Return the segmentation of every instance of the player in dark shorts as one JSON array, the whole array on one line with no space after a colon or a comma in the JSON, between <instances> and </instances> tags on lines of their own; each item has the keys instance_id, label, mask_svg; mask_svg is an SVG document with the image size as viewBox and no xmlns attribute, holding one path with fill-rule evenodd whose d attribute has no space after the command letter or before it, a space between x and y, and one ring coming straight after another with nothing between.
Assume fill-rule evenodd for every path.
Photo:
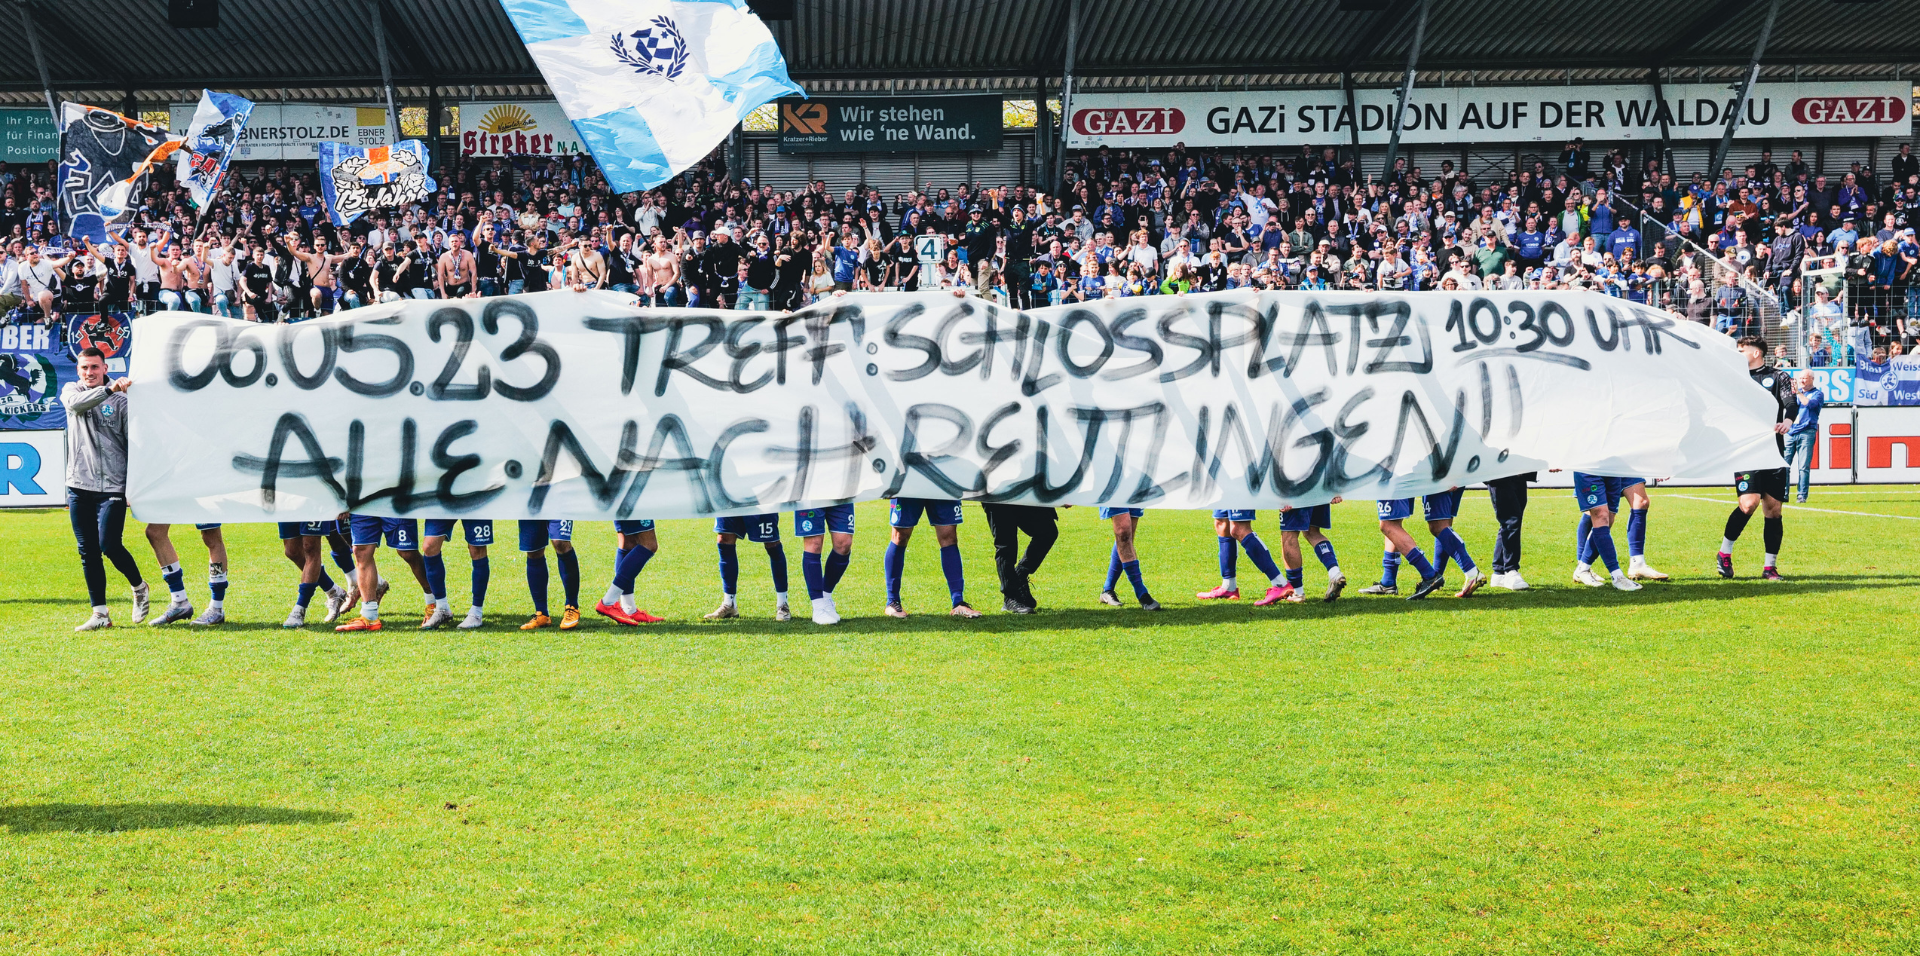
<instances>
[{"instance_id":1,"label":"player in dark shorts","mask_svg":"<svg viewBox=\"0 0 1920 956\"><path fill-rule=\"evenodd\" d=\"M1738 348L1746 356L1752 380L1771 394L1777 406L1774 430L1782 461L1781 467L1738 473L1734 479L1739 502L1728 518L1717 558L1719 574L1724 578L1733 578L1732 551L1756 507L1762 512L1765 555L1761 577L1765 580L1781 580L1775 562L1784 537L1782 512L1789 481L1789 470L1785 463L1785 433L1798 414L1799 403L1789 375L1766 361L1766 343L1757 336L1739 339Z\"/></svg>"}]
</instances>

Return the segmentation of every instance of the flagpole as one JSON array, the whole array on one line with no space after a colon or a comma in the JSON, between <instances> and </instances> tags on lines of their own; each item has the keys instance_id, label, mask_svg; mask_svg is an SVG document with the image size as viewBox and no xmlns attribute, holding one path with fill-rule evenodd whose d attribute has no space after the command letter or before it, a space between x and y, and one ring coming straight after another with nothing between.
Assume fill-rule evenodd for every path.
<instances>
[{"instance_id":1,"label":"flagpole","mask_svg":"<svg viewBox=\"0 0 1920 956\"><path fill-rule=\"evenodd\" d=\"M377 53L381 70L387 107L390 144L397 145L400 141L400 119L395 104L395 94L388 52L387 35L384 17L384 1L374 0L375 31L377 44Z\"/></svg>"}]
</instances>

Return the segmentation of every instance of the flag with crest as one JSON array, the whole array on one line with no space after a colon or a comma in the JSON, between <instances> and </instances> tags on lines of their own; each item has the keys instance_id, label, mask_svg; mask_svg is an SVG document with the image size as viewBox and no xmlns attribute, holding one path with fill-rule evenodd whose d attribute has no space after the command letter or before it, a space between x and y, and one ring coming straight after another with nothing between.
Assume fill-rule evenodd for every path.
<instances>
[{"instance_id":1,"label":"flag with crest","mask_svg":"<svg viewBox=\"0 0 1920 956\"><path fill-rule=\"evenodd\" d=\"M181 147L175 154L177 183L187 188L196 209L205 210L222 185L234 150L243 132L254 106L253 102L235 95L204 90Z\"/></svg>"},{"instance_id":2,"label":"flag with crest","mask_svg":"<svg viewBox=\"0 0 1920 956\"><path fill-rule=\"evenodd\" d=\"M500 0L566 114L615 190L625 193L653 188L702 159L751 111L781 96L806 94L789 79L784 58L767 27L739 0Z\"/></svg>"}]
</instances>

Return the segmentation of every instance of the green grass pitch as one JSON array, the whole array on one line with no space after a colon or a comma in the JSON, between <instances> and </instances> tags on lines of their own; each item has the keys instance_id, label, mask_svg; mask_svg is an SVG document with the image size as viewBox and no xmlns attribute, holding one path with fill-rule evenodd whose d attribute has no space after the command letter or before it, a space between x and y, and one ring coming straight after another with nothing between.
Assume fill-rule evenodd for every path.
<instances>
[{"instance_id":1,"label":"green grass pitch","mask_svg":"<svg viewBox=\"0 0 1920 956\"><path fill-rule=\"evenodd\" d=\"M1920 490L1847 488L1788 511L1783 584L1761 583L1758 519L1738 549L1739 579L1717 579L1711 562L1731 496L1726 489L1656 490L1649 557L1676 579L1630 595L1569 582L1573 504L1564 491L1536 490L1526 529L1529 591L1409 602L1365 597L1266 609L1201 605L1192 594L1217 582L1211 522L1200 512L1150 512L1139 538L1147 577L1165 613L1096 606L1111 536L1090 508L1062 512L1062 541L1034 583L1046 610L1028 618L999 612L984 518L970 505L961 534L978 622L949 620L933 540L924 528L910 551L906 622L880 617L884 511L863 505L840 628L773 623L764 557L743 542L742 622L703 623L718 593L708 522L663 522L663 552L641 578L641 605L672 620L640 631L591 618L579 631L518 632L529 605L510 530L495 553L489 629L418 633L419 594L389 553L386 632L281 631L295 579L269 526L232 527L232 624L210 631L127 626L125 587L111 586L118 628L77 636L86 598L64 512L0 513L0 954L1143 953L1888 953L1920 950L1920 703L1913 570ZM1338 506L1332 537L1356 586L1378 575L1380 545L1370 501ZM611 527L579 526L588 604L611 574ZM1460 525L1477 559L1491 557L1492 514L1476 491ZM204 551L190 528L175 532L196 604L205 603ZM448 559L456 610L465 611L465 553ZM797 612L805 613L797 545L788 537ZM153 556L132 528L128 543L151 574ZM1268 511L1257 527L1278 553L1278 528ZM1325 580L1309 554L1309 591Z\"/></svg>"}]
</instances>

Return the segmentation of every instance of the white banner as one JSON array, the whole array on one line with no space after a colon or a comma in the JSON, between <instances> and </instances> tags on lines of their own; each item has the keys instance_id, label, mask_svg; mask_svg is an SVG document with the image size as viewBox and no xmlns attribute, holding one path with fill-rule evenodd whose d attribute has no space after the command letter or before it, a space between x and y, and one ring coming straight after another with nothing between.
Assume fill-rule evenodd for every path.
<instances>
[{"instance_id":1,"label":"white banner","mask_svg":"<svg viewBox=\"0 0 1920 956\"><path fill-rule=\"evenodd\" d=\"M317 160L319 142L341 142L359 146L391 145L391 139L385 107L340 106L290 103L283 104L257 103L253 109L233 155L233 162L289 160ZM198 104L171 106L170 129L183 132L191 123Z\"/></svg>"},{"instance_id":2,"label":"white banner","mask_svg":"<svg viewBox=\"0 0 1920 956\"><path fill-rule=\"evenodd\" d=\"M568 155L584 151L571 121L556 101L498 103L472 102L460 104L462 155L487 157Z\"/></svg>"},{"instance_id":3,"label":"white banner","mask_svg":"<svg viewBox=\"0 0 1920 956\"><path fill-rule=\"evenodd\" d=\"M265 326L189 313L162 313L139 320L132 363L130 501L141 520L167 522L321 520L341 513L600 520L764 513L891 496L1162 508L1270 508L1348 498L1399 498L1551 466L1615 475L1727 476L1743 468L1778 467L1772 404L1725 336L1599 294L1397 295L1238 292L1116 300L1021 313L941 293L853 295L790 314L632 308L630 295L559 292L502 298L392 304L293 325Z\"/></svg>"},{"instance_id":4,"label":"white banner","mask_svg":"<svg viewBox=\"0 0 1920 956\"><path fill-rule=\"evenodd\" d=\"M1735 104L1735 93L1725 84L1666 84L1661 100L1645 85L1415 88L1405 109L1401 141L1408 144L1478 142L1660 139L1663 114L1672 139L1718 139ZM1340 89L1201 93L1083 94L1072 97L1069 147L1249 146L1348 143L1354 118ZM1757 84L1736 137L1784 139L1909 136L1912 131L1912 84L1898 81L1828 81ZM1379 145L1389 142L1397 90L1369 89L1354 92L1362 144Z\"/></svg>"}]
</instances>

